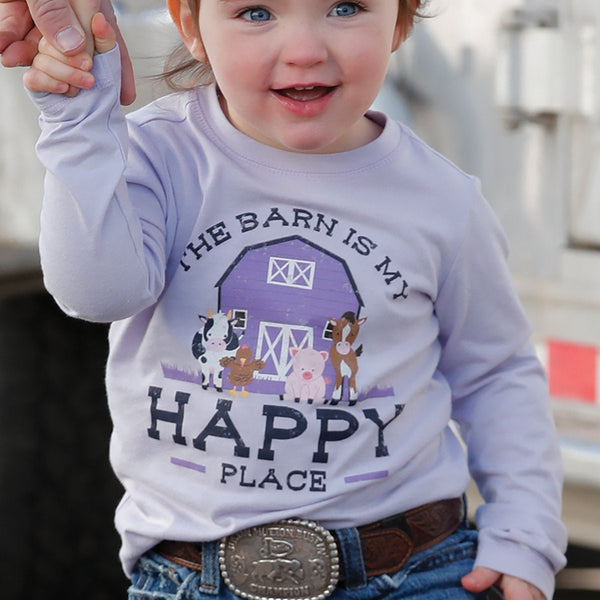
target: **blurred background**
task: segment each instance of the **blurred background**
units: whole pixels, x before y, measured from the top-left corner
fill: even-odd
[[[518,290],[534,327],[534,341],[547,371],[566,470],[564,517],[570,534],[569,568],[559,575],[556,600],[600,598],[600,4],[599,0],[429,0],[426,18],[418,22],[410,38],[392,58],[387,81],[374,107],[408,124],[428,143],[481,180],[483,191],[503,224],[511,245],[511,266]],[[36,112],[23,93],[20,69],[0,69],[0,403],[0,597],[19,600],[79,597],[94,600],[125,598],[127,584],[117,560],[118,540],[111,521],[121,490],[108,465],[109,420],[103,384],[107,327],[72,320],[63,315],[43,290],[37,251],[42,172],[33,151],[38,132]],[[138,82],[138,99],[130,110],[165,92],[150,76],[160,73],[163,59],[177,40],[161,0],[115,1],[119,23],[132,56]],[[479,500],[474,488],[470,493],[472,508]]]

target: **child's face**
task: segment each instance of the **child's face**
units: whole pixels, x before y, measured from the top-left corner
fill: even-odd
[[[266,0],[258,6],[250,0],[201,0],[197,28],[185,0],[169,0],[171,11],[187,46],[197,60],[209,63],[223,96],[222,106],[232,124],[247,135],[269,145],[286,150],[305,152],[337,152],[352,149],[371,141],[379,133],[373,123],[363,116],[379,91],[384,78],[390,54],[402,40],[408,24],[398,22],[398,0],[362,0],[358,2],[342,2],[335,0]]]

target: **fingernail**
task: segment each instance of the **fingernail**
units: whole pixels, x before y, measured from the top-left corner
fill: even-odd
[[[67,52],[71,51],[79,47],[84,41],[84,39],[78,31],[72,27],[67,27],[59,32],[56,36],[56,41],[62,51]]]
[[[83,79],[83,84],[85,88],[92,88],[95,82],[95,78],[90,74],[86,74],[86,75]]]

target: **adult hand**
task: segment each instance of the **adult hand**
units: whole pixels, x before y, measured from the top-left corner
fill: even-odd
[[[38,50],[38,44],[42,35],[58,50],[67,55],[76,55],[85,49],[86,41],[83,28],[76,17],[69,0],[0,0],[0,50],[3,65],[9,67],[30,65]],[[123,39],[118,29],[113,9],[110,0],[100,0],[100,9],[116,32],[121,51],[122,73],[121,100],[122,104],[131,104],[135,98],[135,84],[132,65]]]
[[[34,92],[46,92],[64,94],[68,94],[75,81],[79,80],[78,88],[89,88],[94,84],[93,77],[88,71],[91,60],[88,53],[83,53],[74,57],[61,54],[42,37],[39,46],[39,51],[33,61],[32,65],[25,73],[23,79],[26,88]],[[116,44],[116,36],[114,31],[107,22],[103,14],[98,11],[90,20],[90,38],[93,44],[92,50],[99,54],[112,50]]]
[[[495,585],[502,590],[505,600],[545,600],[545,597],[539,589],[531,584],[519,578],[505,574],[483,567],[476,567],[472,572],[465,576],[462,580],[463,587],[472,593],[479,593],[484,591]]]

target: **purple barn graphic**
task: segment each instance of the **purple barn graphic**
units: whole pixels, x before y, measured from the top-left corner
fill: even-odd
[[[344,261],[317,245],[299,236],[293,236],[245,248],[217,283],[220,311],[231,311],[236,321],[236,329],[244,344],[252,348],[255,358],[265,361],[265,367],[255,374],[250,388],[251,392],[282,395],[284,391],[286,377],[291,370],[292,358],[290,349],[311,347],[319,351],[329,351],[332,344],[328,319],[352,311],[358,316],[363,304],[353,279]],[[335,377],[331,363],[327,361],[323,375],[326,382],[326,398],[330,397]]]

